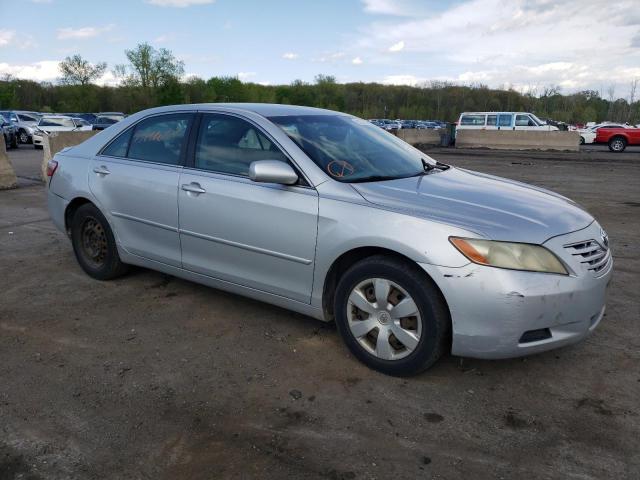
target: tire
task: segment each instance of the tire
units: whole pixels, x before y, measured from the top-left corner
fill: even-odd
[[[27,144],[30,143],[29,140],[29,136],[25,130],[20,130],[18,134],[19,138],[19,142],[23,144]]]
[[[623,152],[626,148],[627,144],[626,140],[622,137],[613,137],[613,138],[609,140],[608,144],[610,151],[617,153]]]
[[[121,262],[117,249],[114,237],[107,220],[95,205],[88,203],[79,207],[73,216],[71,223],[71,239],[76,258],[81,267],[89,276],[98,280],[110,280],[123,275],[128,271],[129,266]]]
[[[438,288],[417,266],[391,257],[376,255],[359,261],[347,270],[340,279],[336,288],[334,309],[337,327],[341,336],[352,354],[369,367],[388,375],[399,376],[409,376],[422,372],[435,363],[448,348],[450,339],[451,322],[447,305]],[[380,284],[381,298],[388,302],[389,308],[376,308],[368,312],[359,307],[372,308],[371,298],[375,298],[375,305],[379,304],[378,296],[374,294]],[[401,301],[413,300],[415,308],[403,308],[410,316],[400,317],[401,313],[396,310],[398,316],[393,315]],[[385,281],[390,285],[389,291],[385,289]],[[403,306],[412,305],[406,301]],[[363,298],[368,305],[362,303]]]
[[[12,140],[11,143],[11,148],[16,149],[19,147],[19,144],[17,135],[14,135]]]
[[[580,139],[580,145],[584,145],[585,144],[585,140],[584,137],[581,136]]]

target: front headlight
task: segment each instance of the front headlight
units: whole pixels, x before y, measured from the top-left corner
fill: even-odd
[[[485,240],[454,237],[449,237],[450,242],[467,258],[471,261],[478,264],[508,269],[538,272],[554,273],[568,275],[566,268],[553,253],[544,247],[532,244]]]

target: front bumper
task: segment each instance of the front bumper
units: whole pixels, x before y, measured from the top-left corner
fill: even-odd
[[[452,320],[452,354],[461,356],[490,359],[517,357],[544,351],[578,342],[595,329],[604,316],[606,289],[612,275],[613,261],[609,260],[607,266],[596,274],[566,251],[564,245],[589,239],[599,239],[600,226],[595,222],[581,231],[554,238],[545,243],[572,271],[571,276],[509,270],[470,264],[460,268],[451,268],[424,264],[420,265],[439,286],[448,304]],[[548,338],[530,340],[524,333],[538,330],[546,332]]]

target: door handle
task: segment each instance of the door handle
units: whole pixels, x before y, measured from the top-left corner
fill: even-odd
[[[181,189],[187,192],[193,193],[197,195],[199,194],[206,193],[206,190],[201,187],[200,184],[196,183],[197,182],[193,182],[189,184],[182,184]]]
[[[94,167],[93,170],[96,174],[103,175],[107,175],[111,173],[106,166],[103,165],[99,167]]]

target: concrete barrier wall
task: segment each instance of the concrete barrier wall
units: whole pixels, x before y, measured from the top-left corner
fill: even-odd
[[[463,148],[478,148],[520,150],[550,150],[579,151],[579,133],[575,131],[555,131],[547,132],[543,131],[483,130],[460,129],[456,131],[456,147]]]
[[[0,131],[0,190],[15,188],[17,187],[17,178],[11,162],[8,157],[5,144],[4,136]]]
[[[441,130],[431,129],[400,129],[395,134],[406,142],[412,145],[425,144],[440,145],[440,134]]]
[[[77,145],[83,142],[97,133],[99,131],[80,131],[76,132],[54,132],[50,135],[44,137],[43,146],[43,160],[41,168],[41,172],[43,180],[47,180],[46,172],[48,161],[52,159],[54,155],[63,149],[63,148]]]

